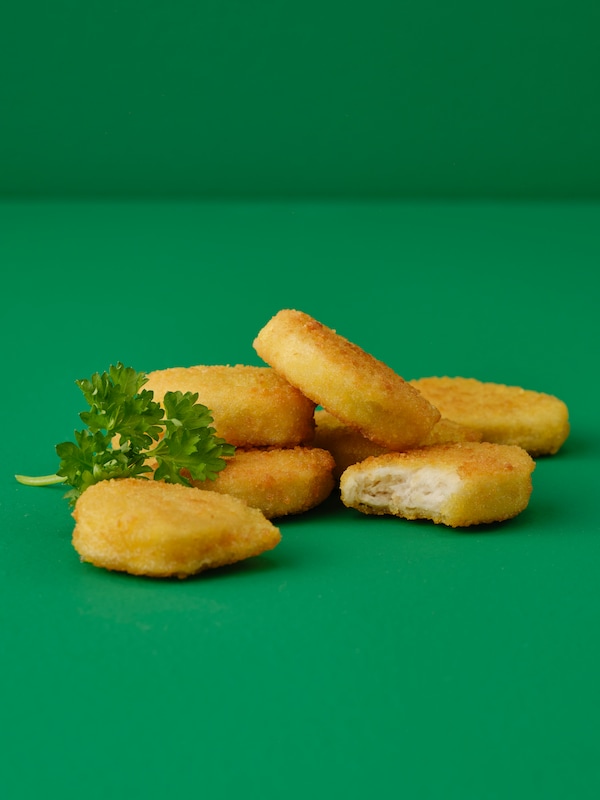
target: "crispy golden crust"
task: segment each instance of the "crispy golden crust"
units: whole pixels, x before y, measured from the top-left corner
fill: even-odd
[[[307,447],[297,447],[288,449],[259,449],[247,450],[237,449],[234,457],[230,458],[226,467],[214,481],[191,482],[202,489],[230,494],[242,499],[250,505],[261,510],[268,519],[302,513],[318,505],[328,497],[336,484],[332,475],[335,464],[330,453],[322,449]]]
[[[336,464],[334,476],[337,480],[346,468],[365,459],[370,456],[380,455],[390,450],[374,443],[355,430],[344,424],[328,412],[319,408],[315,413],[315,437],[313,443],[315,447],[319,447],[329,451],[332,455]],[[450,420],[440,419],[432,429],[422,445],[425,445],[464,441],[481,441],[480,433]]]
[[[465,442],[443,445],[434,445],[401,453],[389,453],[367,459],[348,468],[341,477],[340,484],[342,503],[366,514],[389,514],[408,519],[425,519],[452,527],[461,527],[501,521],[514,517],[527,507],[532,489],[531,475],[535,467],[533,459],[521,447],[488,443]]]
[[[483,440],[496,443],[518,445],[534,456],[554,454],[559,450],[569,435],[569,422],[567,405],[555,396],[518,387],[480,381],[471,378],[453,377],[427,377],[410,383],[438,408],[443,416],[480,431]]]
[[[308,397],[348,425],[381,446],[398,449],[416,445],[423,441],[440,417],[439,412],[420,393],[385,364],[303,312],[285,309],[274,316],[259,333],[254,342],[255,351],[288,381]]]
[[[279,530],[258,511],[236,498],[181,485],[135,479],[101,481],[90,487],[79,497],[73,513],[76,523],[73,535],[73,545],[82,560],[107,569],[154,577],[184,577],[252,557],[275,547],[281,539]]]
[[[313,413],[315,404],[284,380],[272,368],[241,365],[200,365],[188,367],[177,367],[150,372],[145,388],[153,391],[156,399],[160,402],[167,391],[198,392],[198,401],[209,408],[212,414],[217,434],[231,444],[242,447],[265,446],[289,447],[311,441],[314,431]]]

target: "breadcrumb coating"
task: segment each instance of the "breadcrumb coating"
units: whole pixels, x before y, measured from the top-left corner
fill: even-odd
[[[227,465],[214,481],[192,482],[192,484],[206,490],[230,494],[243,500],[253,507],[260,509],[268,519],[303,513],[322,503],[331,493],[335,485],[333,474],[335,463],[331,454],[325,450],[312,447],[296,447],[287,449],[237,449],[235,455],[227,459]]]
[[[314,431],[313,415],[315,404],[281,377],[272,368],[246,365],[199,365],[187,367],[176,367],[150,372],[144,388],[152,390],[157,401],[161,402],[167,391],[198,392],[198,401],[211,411],[217,435],[233,445],[243,447],[265,446],[290,447],[311,441]]]
[[[446,377],[429,377],[411,381],[412,385],[440,410],[443,416],[479,431],[483,440],[494,443],[518,445],[535,457],[556,454],[568,437],[570,430],[568,409],[565,403],[553,395],[525,389],[520,387],[481,381],[472,378]]]
[[[414,388],[388,366],[302,311],[282,309],[260,331],[254,341],[254,348],[263,360],[306,396],[375,443],[391,449],[400,449],[421,444],[440,417],[439,411]]]
[[[72,542],[82,561],[89,562],[96,566],[137,575],[185,578],[208,569],[234,563],[260,554],[275,547],[281,539],[280,531],[260,512],[237,498],[182,485],[133,478],[102,481],[91,486],[78,498],[73,514],[76,522]]]
[[[390,453],[371,457],[350,467],[342,474],[340,485],[342,503],[365,514],[383,515],[388,514],[407,519],[425,519],[451,527],[463,527],[507,520],[520,513],[527,507],[532,490],[531,476],[536,464],[526,451],[517,446],[480,442],[463,442],[443,445],[434,445],[399,453]]]

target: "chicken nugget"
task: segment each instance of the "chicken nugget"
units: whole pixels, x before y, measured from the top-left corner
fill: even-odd
[[[255,556],[276,546],[281,538],[279,530],[258,511],[237,498],[176,484],[132,478],[102,481],[89,487],[78,499],[73,514],[76,521],[72,542],[82,560],[107,569],[154,577],[173,577],[184,578],[210,568],[222,566]]]
[[[328,450],[335,460],[334,478],[338,479],[346,468],[373,455],[379,455],[391,451],[376,444],[357,431],[344,424],[324,409],[317,409],[315,413],[315,437],[312,445]],[[479,432],[455,422],[442,418],[434,426],[424,441],[422,445],[438,444],[463,441],[480,441],[482,436]]]
[[[202,489],[234,495],[261,511],[268,519],[302,513],[317,506],[329,496],[335,485],[333,474],[335,463],[331,454],[326,450],[310,447],[297,447],[286,449],[237,449],[233,457],[226,459],[227,464],[214,481],[191,482]]]
[[[412,381],[411,384],[439,409],[443,416],[480,431],[484,441],[521,446],[534,457],[556,453],[567,439],[570,429],[567,405],[555,396],[515,386],[480,381],[472,378],[452,377],[428,377]]]
[[[342,503],[365,514],[383,515],[388,514],[407,519],[425,519],[451,527],[463,527],[506,520],[517,515],[527,507],[532,490],[531,475],[535,467],[533,459],[521,447],[480,442],[464,442],[442,445],[433,445],[400,453],[389,453],[372,457],[350,467],[342,474],[340,485]]]
[[[440,417],[439,411],[413,387],[388,366],[302,311],[284,309],[277,313],[260,331],[254,341],[254,348],[261,358],[304,394],[346,424],[381,446],[398,449],[417,445],[423,441]]]
[[[153,391],[156,401],[161,402],[167,391],[198,392],[198,401],[210,410],[217,435],[232,445],[244,447],[265,446],[289,447],[311,441],[314,431],[313,415],[315,404],[270,368],[245,365],[199,365],[188,367],[174,367],[148,373],[148,380],[144,388]]]

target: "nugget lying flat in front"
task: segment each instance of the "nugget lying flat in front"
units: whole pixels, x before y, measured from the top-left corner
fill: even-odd
[[[102,481],[89,487],[78,499],[73,514],[76,524],[73,534],[73,545],[82,560],[107,569],[154,577],[173,577],[184,578],[207,569],[234,563],[257,555],[276,546],[281,538],[279,530],[259,511],[234,497],[176,484],[131,478]]]
[[[345,505],[367,514],[388,514],[408,519],[425,519],[452,527],[461,527],[501,521],[514,517],[527,507],[532,489],[531,475],[536,464],[525,450],[517,446],[472,442],[462,442],[442,445],[435,445],[401,453],[390,453],[371,457],[350,467],[342,474],[340,482],[341,498]]]

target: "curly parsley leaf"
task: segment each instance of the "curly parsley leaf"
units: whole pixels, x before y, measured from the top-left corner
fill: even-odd
[[[214,479],[224,465],[223,456],[233,455],[234,448],[222,439],[215,436],[215,430],[211,427],[212,419],[207,408],[197,403],[198,395],[188,392],[184,394],[178,391],[166,393],[164,399],[166,414],[164,435],[159,444],[150,452],[158,464],[155,474],[155,478],[175,482],[189,483],[188,479],[179,473],[183,467],[194,480]]]
[[[213,479],[226,465],[224,458],[233,455],[235,448],[216,435],[210,410],[198,402],[198,393],[167,392],[163,401],[164,408],[153,398],[153,392],[142,388],[147,381],[145,374],[119,363],[103,373],[96,373],[89,379],[76,381],[90,408],[79,415],[86,428],[74,433],[75,441],[61,443],[55,447],[60,461],[56,475],[39,477],[15,476],[22,483],[41,486],[64,481],[70,488],[66,495],[72,506],[86,488],[102,480],[127,477],[146,478],[152,472],[154,479],[187,485],[193,480]]]

